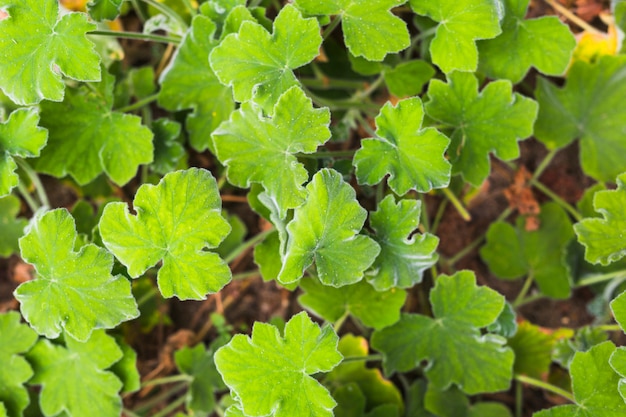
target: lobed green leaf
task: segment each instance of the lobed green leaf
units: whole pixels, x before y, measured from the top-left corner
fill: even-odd
[[[16,196],[10,195],[0,198],[0,228],[3,232],[0,235],[0,257],[7,257],[19,251],[18,239],[24,235],[24,230],[28,223],[27,219],[21,218],[16,218],[20,210],[20,201]]]

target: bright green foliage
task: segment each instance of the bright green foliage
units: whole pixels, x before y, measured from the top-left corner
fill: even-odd
[[[626,414],[626,404],[618,392],[618,385],[621,377],[608,364],[611,356],[616,349],[612,342],[605,342],[594,347],[587,352],[580,352],[576,353],[570,369],[572,380],[572,388],[576,404],[563,405],[538,412],[532,417],[616,417]]]
[[[400,319],[400,310],[406,298],[406,291],[394,289],[382,292],[377,291],[369,284],[363,281],[339,288],[323,285],[316,279],[303,279],[300,283],[300,287],[306,292],[299,298],[299,302],[306,308],[328,321],[334,322],[340,319],[344,314],[348,313],[361,320],[366,326],[380,329],[395,323]]]
[[[527,321],[522,321],[519,326],[515,335],[508,340],[508,346],[512,348],[515,354],[514,372],[517,374],[524,374],[536,378],[541,378],[541,376],[548,373],[550,365],[552,361],[552,353],[555,342],[555,338],[550,335],[543,332],[539,327],[534,325]]]
[[[259,267],[261,275],[265,281],[275,280],[278,276],[282,267],[280,256],[280,247],[281,245],[279,236],[277,232],[274,232],[267,236],[262,243],[255,246],[254,251],[254,261]]]
[[[371,228],[377,233],[373,237],[381,247],[381,251],[374,264],[374,270],[368,278],[369,282],[379,291],[387,290],[391,288],[409,288],[422,281],[423,272],[436,263],[438,259],[436,251],[439,240],[436,236],[429,233],[411,235],[419,226],[421,207],[421,202],[417,200],[402,200],[396,203],[394,197],[389,195],[379,203],[378,208],[375,212],[371,213],[370,222]]]
[[[502,33],[497,38],[477,42],[480,57],[478,69],[491,78],[505,78],[516,84],[522,80],[532,66],[536,67],[540,72],[550,75],[560,75],[565,71],[569,63],[572,52],[576,44],[575,38],[567,26],[560,21],[556,16],[545,16],[540,18],[524,20],[530,0],[504,0],[505,15],[502,24]]]
[[[341,19],[345,43],[351,54],[355,56],[363,56],[366,60],[377,61],[382,61],[387,54],[398,52],[410,46],[410,37],[405,23],[398,17],[391,13],[390,9],[404,4],[407,0],[379,0],[373,2],[369,0],[296,0],[295,5],[307,15],[337,15],[336,19]]]
[[[82,246],[77,253],[73,248],[77,236],[74,221],[66,209],[56,209],[37,216],[29,227],[26,235],[19,240],[22,258],[35,266],[38,278],[21,284],[13,294],[21,304],[21,311],[25,318],[38,333],[49,338],[57,338],[64,329],[66,334],[80,341],[86,341],[94,329],[103,328],[112,328],[124,321],[132,319],[139,315],[136,303],[131,293],[130,284],[124,276],[112,276],[113,256],[104,249],[92,244]]]
[[[385,69],[384,74],[385,81],[390,93],[398,97],[405,97],[417,95],[421,92],[423,87],[435,74],[435,70],[430,64],[425,61],[419,60],[410,60],[399,64],[393,68]]]
[[[282,93],[298,83],[292,70],[307,64],[317,56],[322,41],[317,20],[313,18],[305,19],[295,7],[287,5],[280,12],[274,22],[274,33],[270,35],[264,27],[257,23],[249,21],[243,22],[237,34],[230,34],[210,53],[210,64],[218,78],[225,85],[232,86],[235,100],[243,102],[253,99],[267,111],[273,107]]]
[[[327,372],[337,366],[342,359],[342,355],[337,351],[338,338],[330,326],[320,327],[311,321],[307,314],[303,312],[293,317],[286,325],[283,338],[273,325],[255,322],[251,337],[236,334],[226,346],[219,349],[215,355],[215,363],[226,384],[240,400],[245,415],[250,417],[271,415],[275,417],[331,417],[335,402],[326,389],[310,375],[320,372]]]
[[[122,393],[130,393],[138,391],[141,386],[140,375],[137,366],[137,354],[120,336],[116,341],[123,354],[122,358],[111,367],[110,369],[123,383]]]
[[[160,106],[171,111],[179,111],[185,109],[194,109],[186,118],[186,128],[190,136],[190,143],[195,150],[202,151],[211,146],[211,134],[222,121],[227,120],[234,107],[234,103],[230,89],[221,84],[209,65],[208,56],[218,43],[213,37],[215,30],[215,24],[205,16],[200,15],[195,17],[190,28],[170,63],[160,76],[161,89],[158,100]]]
[[[410,0],[411,7],[417,14],[429,17],[439,23],[435,37],[430,44],[430,51],[433,63],[441,68],[442,72],[449,73],[454,70],[465,71],[475,71],[478,63],[478,51],[476,45],[476,40],[493,38],[501,33],[497,4],[491,0],[442,0],[434,1]]]
[[[626,255],[626,238],[624,234],[626,230],[626,214],[624,210],[626,203],[626,173],[622,173],[616,180],[618,186],[617,190],[598,191],[594,197],[593,204],[596,211],[602,214],[604,218],[586,218],[573,226],[580,243],[585,246],[585,259],[589,262],[607,265],[620,259]]]
[[[354,189],[344,181],[338,172],[328,169],[322,169],[315,174],[312,180],[306,187],[309,195],[305,203],[294,210],[294,219],[286,226],[289,236],[281,270],[278,277],[278,281],[285,284],[297,281],[302,277],[306,269],[315,261],[319,279],[323,284],[338,287],[354,283],[362,279],[365,270],[371,266],[380,251],[380,247],[370,238],[359,234],[368,213],[357,203]]]
[[[160,292],[166,298],[176,296],[180,299],[204,299],[207,293],[219,291],[231,278],[230,269],[218,255],[203,249],[217,247],[230,231],[230,226],[221,214],[221,201],[215,180],[209,171],[193,168],[183,171],[176,171],[165,176],[156,186],[148,184],[142,185],[135,195],[134,206],[137,215],[132,215],[125,203],[110,203],[105,207],[100,223],[100,232],[105,246],[126,266],[131,277],[136,278],[162,260],[163,264],[158,273],[157,279]]]
[[[152,129],[154,136],[154,160],[151,165],[151,169],[160,174],[164,175],[174,170],[178,165],[180,161],[186,154],[184,147],[178,140],[181,132],[181,124],[168,119],[162,118],[155,121],[152,125]]]
[[[381,406],[392,406],[397,412],[403,409],[403,402],[401,393],[393,383],[383,377],[379,369],[367,367],[365,361],[354,361],[341,364],[327,374],[323,381],[325,385],[329,386],[333,395],[339,404],[334,411],[336,417],[353,415],[349,411],[355,412],[359,417],[364,413],[352,404],[343,404],[338,396],[354,398],[358,402],[362,400],[363,406],[362,410],[372,411]],[[366,357],[369,353],[368,343],[365,338],[348,334],[341,338],[338,347],[340,353],[345,357]],[[347,390],[355,392],[357,395],[345,393]],[[386,414],[390,417],[395,414]]]
[[[516,321],[517,317],[515,310],[509,302],[507,302],[504,308],[498,317],[497,320],[487,327],[488,331],[502,336],[508,338],[512,337],[517,331],[518,326]]]
[[[569,70],[565,87],[559,88],[544,79],[539,80],[536,95],[540,110],[535,127],[535,136],[550,149],[557,149],[565,146],[580,137],[580,155],[582,168],[586,174],[600,181],[611,182],[623,171],[626,164],[626,143],[623,132],[623,123],[626,118],[626,108],[623,104],[623,98],[626,94],[626,84],[623,79],[626,68],[626,56],[603,56],[594,65],[581,61],[575,62]]]
[[[22,108],[11,113],[7,121],[0,124],[0,196],[6,195],[17,185],[19,180],[18,175],[14,172],[17,167],[14,157],[29,158],[39,156],[40,151],[46,144],[48,137],[48,133],[43,129],[37,126],[39,121],[39,116],[34,108]]]
[[[431,100],[425,105],[428,116],[443,124],[446,129],[450,129],[452,141],[448,153],[452,163],[452,173],[462,175],[465,180],[476,186],[480,185],[488,175],[490,170],[489,154],[493,153],[498,158],[507,161],[519,157],[519,149],[517,141],[529,137],[533,132],[533,123],[537,115],[538,107],[536,102],[517,93],[513,94],[511,83],[506,80],[492,81],[478,94],[478,81],[474,74],[455,72],[447,75],[448,83],[433,79],[429,85],[428,94]]]
[[[383,404],[373,408],[370,412],[366,412],[366,398],[356,383],[352,382],[345,385],[340,386],[333,391],[333,397],[337,402],[337,406],[333,411],[335,417],[399,417],[399,407],[395,404]]]
[[[213,139],[218,158],[227,168],[228,181],[237,186],[247,188],[254,182],[261,183],[269,196],[280,209],[280,214],[282,218],[288,209],[297,207],[305,201],[306,193],[302,185],[308,178],[308,173],[302,164],[297,161],[295,153],[312,153],[330,138],[331,134],[328,128],[330,121],[330,113],[328,109],[315,109],[311,101],[299,87],[293,87],[284,93],[277,102],[271,117],[263,116],[259,108],[250,102],[242,104],[240,109],[232,113],[230,120],[220,125],[213,135]]]
[[[608,334],[601,327],[588,326],[584,326],[581,328],[577,329],[572,337],[570,337],[558,340],[554,344],[552,355],[552,359],[560,364],[564,367],[569,369],[570,366],[576,352],[586,352],[594,346],[606,341],[608,338]]]
[[[213,352],[205,348],[203,344],[198,344],[193,348],[185,347],[175,352],[174,356],[177,367],[181,372],[190,376],[193,378],[188,392],[186,401],[187,409],[199,415],[209,415],[215,406],[215,399],[213,393],[214,389],[223,385],[221,378],[216,369],[213,358]]]
[[[564,257],[565,251],[569,243],[574,236],[571,223],[567,214],[557,203],[547,203],[541,207],[541,211],[538,217],[540,224],[539,229],[535,231],[525,231],[525,219],[519,216],[515,227],[505,222],[492,223],[487,233],[487,244],[480,249],[481,256],[495,275],[503,279],[516,279],[527,275],[532,276],[537,283],[542,293],[555,298],[567,298],[570,294],[569,273]]]
[[[26,356],[36,374],[28,383],[42,386],[40,397],[40,406],[45,416],[55,416],[61,413],[69,417],[79,417],[95,415],[102,416],[120,416],[122,408],[122,401],[118,394],[122,386],[121,382],[112,372],[105,370],[122,358],[123,354],[113,338],[100,329],[92,333],[91,337],[85,343],[81,343],[66,335],[65,339],[66,347],[41,339]]]
[[[469,271],[463,271],[451,276],[439,276],[430,295],[434,318],[413,314],[404,314],[399,322],[382,330],[374,332],[371,342],[372,347],[383,354],[383,367],[387,376],[397,371],[404,372],[416,368],[422,360],[428,360],[429,364],[425,372],[434,388],[444,390],[454,383],[467,394],[504,390],[508,388],[511,380],[514,355],[512,350],[503,346],[505,341],[502,337],[492,334],[481,335],[480,330],[496,320],[504,306],[504,297],[489,288],[476,286],[474,274]]]
[[[20,218],[16,218],[20,209],[20,200],[14,196],[10,195],[5,197],[0,198],[0,229],[2,232],[0,235],[0,257],[7,257],[19,251],[18,240],[24,233],[24,229],[28,223],[27,219]]]
[[[124,0],[91,0],[87,5],[88,10],[91,17],[97,21],[108,20],[113,20],[119,15],[120,11],[121,5]]]
[[[23,411],[29,403],[29,396],[22,384],[32,377],[33,371],[25,359],[19,355],[28,351],[37,341],[37,334],[27,326],[20,323],[20,315],[16,312],[9,312],[0,315],[0,370],[0,405],[4,404],[7,417],[21,417]]]
[[[83,86],[68,90],[62,103],[45,102],[41,103],[41,125],[49,130],[49,140],[35,166],[39,171],[60,177],[70,174],[81,185],[89,183],[103,172],[114,182],[119,185],[124,185],[136,175],[139,165],[152,162],[153,157],[152,132],[141,124],[141,117],[112,111],[114,80],[112,75],[104,72],[102,82],[93,85],[93,89]]]
[[[10,15],[0,21],[0,88],[15,103],[21,105],[37,104],[44,99],[59,101],[63,99],[64,85],[61,73],[69,78],[80,81],[98,81],[100,77],[100,58],[94,49],[94,45],[86,38],[85,33],[96,29],[95,24],[88,22],[86,15],[79,13],[71,13],[59,16],[58,0],[0,0],[0,8]]]
[[[421,192],[427,192],[434,188],[446,187],[450,180],[451,165],[443,156],[450,142],[448,138],[433,128],[421,128],[424,115],[422,103],[419,97],[399,101],[395,108],[389,101],[384,105],[376,119],[376,138],[365,139],[361,141],[361,147],[356,153],[353,161],[359,183],[371,185],[379,183],[389,173],[389,187],[398,195],[403,195],[412,189]]]
[[[610,306],[615,318],[615,319],[622,329],[626,332],[626,291],[619,295],[613,300],[611,302]]]
[[[624,401],[626,401],[626,347],[621,346],[617,348],[613,353],[610,358],[610,364],[613,369],[621,376],[621,378],[618,384],[618,391]]]
[[[461,392],[458,388],[454,387],[444,391],[437,390],[430,386],[426,392],[424,398],[424,405],[425,409],[439,417],[512,417],[509,409],[503,404],[492,402],[479,402],[471,404],[466,395]],[[422,414],[417,415],[422,417]],[[430,416],[429,413],[426,417]]]

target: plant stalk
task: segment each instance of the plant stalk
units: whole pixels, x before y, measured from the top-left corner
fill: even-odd
[[[540,388],[558,395],[574,403],[575,403],[575,399],[571,393],[562,389],[561,388],[540,380],[530,377],[524,375],[516,374],[513,378],[518,381],[535,387]]]
[[[90,35],[103,36],[108,36],[120,38],[143,40],[144,41],[149,41],[179,45],[181,41],[181,39],[177,37],[148,34],[146,34],[135,32],[109,31],[110,30],[98,30],[87,33]]]

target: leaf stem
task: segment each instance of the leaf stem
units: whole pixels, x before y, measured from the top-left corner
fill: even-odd
[[[364,99],[370,96],[373,92],[377,90],[384,81],[385,79],[382,73],[375,81],[370,84],[368,88],[361,92],[357,91],[350,100],[355,101],[359,101]]]
[[[441,221],[446,208],[450,200],[444,199],[439,205],[430,232],[433,234],[435,234],[438,228]]]
[[[188,382],[182,382],[167,390],[153,397],[141,404],[132,411],[138,414],[142,413],[149,410],[156,405],[160,403],[166,399],[188,388],[189,384]]]
[[[172,402],[161,410],[155,414],[152,415],[152,417],[164,417],[166,416],[183,404],[186,400],[186,396],[181,396]]]
[[[35,213],[39,208],[39,206],[31,196],[27,188],[22,181],[18,181],[17,189],[19,193],[25,201],[29,207],[32,212]]]
[[[131,3],[140,20],[144,23],[148,18],[148,17],[143,9],[139,4],[139,0],[130,0]]]
[[[523,286],[515,300],[513,301],[512,305],[513,307],[517,307],[519,303],[523,301],[531,287],[534,280],[533,274],[529,274],[526,279],[523,285]]]
[[[136,32],[113,31],[105,30],[98,30],[87,33],[90,35],[103,36],[108,36],[120,38],[143,40],[144,41],[150,41],[164,43],[169,43],[177,45],[181,43],[181,39],[177,37],[148,34]]]
[[[554,149],[549,152],[536,169],[532,176],[532,180],[538,180],[548,166],[551,162],[559,150],[560,149]]]
[[[540,380],[534,378],[519,374],[515,374],[514,379],[518,381],[535,387],[540,388],[553,393],[559,395],[568,400],[575,403],[575,399],[571,393],[561,388]]]
[[[373,129],[369,123],[363,116],[360,112],[356,112],[358,113],[355,113],[355,117],[360,124],[364,131],[365,130],[370,136],[370,137],[375,138],[377,137],[376,133]]]
[[[132,411],[125,408],[123,410],[123,416],[130,417],[141,417],[140,415],[133,412]]]
[[[344,358],[341,363],[341,364],[353,362],[363,362],[361,361],[367,362],[380,361],[384,358],[382,354],[369,354],[371,355],[361,356],[350,356],[344,357]]]
[[[469,221],[472,219],[470,214],[457,197],[449,188],[442,188],[442,192],[453,205],[461,216],[465,221]]]
[[[171,383],[176,382],[189,382],[193,380],[193,377],[185,374],[179,374],[177,375],[169,376],[161,378],[149,380],[142,383],[140,388],[157,385],[162,385]]]
[[[620,270],[601,274],[596,274],[588,276],[582,279],[576,283],[576,287],[582,287],[599,283],[612,280],[612,279],[623,276],[626,276],[626,270]]]
[[[238,280],[244,280],[253,277],[260,276],[260,272],[257,270],[253,270],[255,271],[249,271],[241,273],[235,274],[231,277],[233,281]]]
[[[522,417],[523,407],[523,386],[521,382],[517,381],[515,381],[515,417]]]
[[[148,104],[153,102],[158,99],[159,93],[155,93],[131,104],[114,110],[114,111],[122,113],[130,112],[141,108]]]
[[[572,12],[568,9],[554,0],[545,0],[551,7],[560,13],[569,20],[584,30],[594,34],[600,34],[605,35],[603,33],[587,23]]]
[[[324,41],[325,41],[339,24],[341,21],[341,15],[337,15],[324,30],[322,34],[322,37]]]
[[[329,90],[336,89],[344,89],[355,90],[364,88],[365,81],[357,81],[338,79],[328,79],[306,78],[300,78],[299,81],[304,85],[308,87],[319,89]]]
[[[535,179],[531,179],[530,183],[540,191],[551,199],[572,215],[575,220],[580,221],[583,219],[583,216],[574,208],[568,203],[555,193],[539,181]]]
[[[410,46],[406,50],[403,55],[404,60],[408,60],[410,57],[412,52],[415,48],[419,42],[432,35],[436,33],[438,26],[436,26],[423,31],[418,34],[412,38]]]
[[[247,241],[244,242],[237,247],[227,255],[224,260],[227,264],[232,262],[234,260],[241,254],[259,242],[263,240],[267,236],[275,230],[274,226],[271,228],[256,235]]]
[[[333,324],[333,328],[336,334],[337,333],[338,333],[340,329],[349,316],[349,312],[347,309],[344,314]]]
[[[27,174],[34,186],[37,194],[42,205],[46,207],[51,208],[49,200],[42,183],[37,173],[27,162],[20,158],[15,158],[17,163],[23,171]]]
[[[344,150],[342,151],[322,151],[311,153],[306,154],[302,153],[297,154],[297,158],[314,159],[337,158],[352,158],[357,150]]]
[[[598,329],[609,332],[616,331],[623,331],[619,324],[606,324],[604,325],[600,325],[596,327]]]

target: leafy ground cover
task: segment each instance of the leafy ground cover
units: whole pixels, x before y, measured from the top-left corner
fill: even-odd
[[[392,417],[620,416],[626,414],[626,217],[626,60],[622,44],[626,22],[625,1],[431,0],[247,0],[0,0],[0,323],[0,416],[163,416]]]

